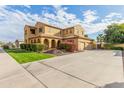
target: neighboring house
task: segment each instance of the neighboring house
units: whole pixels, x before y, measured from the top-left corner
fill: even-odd
[[[4,45],[8,46],[9,49],[15,48],[14,44],[11,42],[7,43]]]
[[[75,51],[80,51],[86,49],[93,49],[94,47],[94,42],[95,44],[94,40],[84,36],[85,34],[84,35],[84,30],[80,25],[72,26],[74,27],[64,28],[65,29],[61,28],[60,28],[46,24],[44,23],[38,22],[34,25],[36,26],[31,26],[25,25],[24,30],[24,42],[27,44],[35,43],[39,43],[44,44],[48,46],[48,48],[57,48],[60,44],[61,43],[70,43],[76,45]]]
[[[0,47],[4,45],[4,42],[0,41]]]
[[[18,40],[15,41],[15,46],[16,48],[20,48],[20,44],[24,43],[24,41]]]

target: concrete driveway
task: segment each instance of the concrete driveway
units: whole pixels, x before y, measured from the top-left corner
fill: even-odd
[[[53,88],[61,87],[59,88],[66,87],[83,87],[81,88],[90,87],[114,87],[113,85],[117,84],[121,84],[122,85],[124,81],[123,73],[122,56],[120,55],[115,55],[114,51],[100,50],[92,50],[90,51],[86,51],[78,53],[74,53],[69,55],[61,56],[45,60],[31,63],[25,64],[23,64],[23,66],[29,73],[34,75],[34,77],[38,79],[40,81],[46,86],[44,87],[55,87]],[[122,87],[121,85],[120,87]],[[116,52],[117,54],[117,51]]]

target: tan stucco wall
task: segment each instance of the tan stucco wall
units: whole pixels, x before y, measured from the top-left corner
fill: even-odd
[[[24,31],[24,43],[29,43],[30,30],[31,29],[27,26],[25,26]]]
[[[74,35],[74,28],[72,27],[73,28],[68,28],[61,31],[62,36],[65,37]]]
[[[124,44],[114,44],[115,47],[123,47],[124,49]]]
[[[84,30],[80,25],[76,25],[75,27],[74,25],[74,35],[83,36],[84,36]]]
[[[78,39],[78,50],[91,49],[93,48],[93,41],[89,40],[82,39]]]
[[[60,29],[53,28],[48,26],[44,26],[44,31],[45,29],[44,34],[45,34],[53,36],[60,36]]]

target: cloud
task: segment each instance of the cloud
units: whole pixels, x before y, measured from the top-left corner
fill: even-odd
[[[30,9],[31,7],[31,5],[22,5],[25,7]]]
[[[9,6],[1,6],[0,9],[0,32],[1,30],[0,35],[0,40],[4,40],[4,41],[8,40],[12,41],[10,40],[14,41],[16,39],[23,39],[23,29],[25,24],[33,24],[36,22],[31,19],[35,16],[34,15],[28,14],[26,14],[18,10],[11,9]]]
[[[54,13],[50,13],[47,11],[43,11],[43,12],[42,16],[50,21],[48,22],[51,23],[55,25],[63,28],[74,25],[75,24],[82,22],[76,17],[76,14],[68,13],[67,10],[68,8],[67,7],[57,6],[53,6],[54,10],[55,9]]]
[[[88,10],[87,11],[83,11],[84,21],[83,19],[84,23],[87,23],[88,24],[93,22],[99,18],[100,17],[96,16],[96,11]]]
[[[90,34],[95,33],[102,31],[106,28],[106,26],[112,23],[124,23],[124,22],[123,18],[121,14],[115,12],[111,13],[110,13],[103,18],[101,20],[100,18],[97,14],[97,11],[95,10],[90,10],[82,11],[82,18],[78,18],[77,15],[68,11],[68,7],[58,6],[53,6],[54,12],[49,12],[49,10],[47,9],[39,11],[39,12],[43,13],[41,15],[39,14],[32,14],[29,12],[23,12],[19,10],[13,8],[9,6],[0,6],[0,40],[9,41],[7,40],[14,41],[16,39],[23,39],[24,31],[24,25],[26,24],[31,25],[35,25],[36,22],[39,21],[53,25],[59,27],[63,28],[71,26],[78,24],[79,24],[85,29],[86,33],[86,34]],[[27,8],[31,8],[30,6],[26,6]],[[96,20],[100,19],[99,20],[99,21]]]
[[[110,14],[105,17],[107,18],[118,17],[119,18],[123,16],[119,13],[114,12],[110,13]]]

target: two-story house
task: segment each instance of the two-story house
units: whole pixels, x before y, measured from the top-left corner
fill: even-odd
[[[60,28],[53,26],[51,26],[51,25],[39,22],[38,22],[34,25],[36,26],[31,26],[25,25],[24,30],[24,40],[26,44],[37,43],[45,44],[49,50],[49,48],[56,48],[58,47],[60,43],[66,43],[75,44],[76,46],[75,50],[80,51],[86,49],[93,49],[94,47],[94,43],[93,39],[91,39],[87,37],[84,36],[84,29],[79,25],[74,26],[72,27],[66,28],[62,29],[64,28]]]

